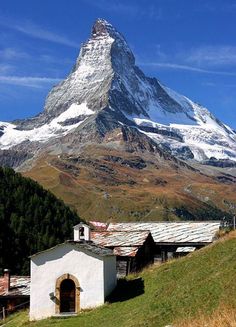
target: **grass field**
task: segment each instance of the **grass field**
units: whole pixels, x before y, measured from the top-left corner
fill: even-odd
[[[134,327],[148,326],[163,327],[170,324],[177,327],[198,327],[202,326],[213,327],[235,327],[236,291],[235,275],[236,269],[236,234],[232,233],[224,239],[220,240],[213,245],[192,254],[184,258],[172,261],[160,266],[151,266],[139,275],[131,275],[127,280],[121,281],[118,290],[111,298],[110,302],[99,308],[81,313],[78,317],[63,319],[51,319],[29,323],[27,312],[22,312],[9,321],[6,326],[11,327],[15,326],[42,327],[50,326],[59,327],[119,327],[126,326]],[[221,324],[216,325],[213,319],[221,320]],[[231,323],[227,323],[226,319],[231,319]]]

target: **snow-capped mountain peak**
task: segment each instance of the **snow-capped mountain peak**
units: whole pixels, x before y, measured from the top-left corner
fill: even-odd
[[[180,158],[202,161],[212,158],[236,160],[236,135],[234,131],[214,117],[207,109],[161,84],[157,79],[147,77],[135,64],[135,58],[124,37],[106,20],[98,19],[93,25],[90,37],[82,46],[77,60],[73,69],[66,79],[54,87],[47,96],[44,111],[38,117],[12,123],[0,123],[0,149],[8,149],[21,146],[24,142],[38,142],[42,147],[47,146],[49,140],[58,139],[63,143],[66,135],[66,146],[62,147],[65,152],[71,138],[76,145],[75,138],[80,142],[94,141],[93,133],[97,133],[101,142],[107,133],[122,126],[123,131],[126,127],[138,134],[140,138],[145,137],[163,149]],[[69,152],[73,151],[72,145]]]

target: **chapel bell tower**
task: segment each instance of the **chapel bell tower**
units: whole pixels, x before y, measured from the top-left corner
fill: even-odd
[[[74,226],[74,241],[90,241],[90,226],[84,223],[77,224],[79,225]]]

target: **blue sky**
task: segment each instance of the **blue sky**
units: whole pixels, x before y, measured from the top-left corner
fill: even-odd
[[[136,62],[147,75],[156,77],[164,84],[205,106],[215,115],[226,123],[236,128],[236,10],[236,0],[130,0],[1,0],[0,5],[0,121],[10,120],[32,116],[42,111],[46,95],[53,85],[66,76],[70,71],[77,57],[81,43],[88,39],[92,24],[96,18],[104,18],[114,25],[126,38],[136,57]]]

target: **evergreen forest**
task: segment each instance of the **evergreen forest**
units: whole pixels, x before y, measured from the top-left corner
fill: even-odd
[[[80,219],[77,214],[64,204],[62,200],[57,199],[53,194],[42,187],[36,182],[17,173],[13,169],[0,167],[0,267],[3,269],[7,268],[11,270],[11,273],[21,275],[29,275],[30,267],[30,261],[29,256],[37,252],[41,251],[72,238],[73,229],[73,225],[79,223]]]

